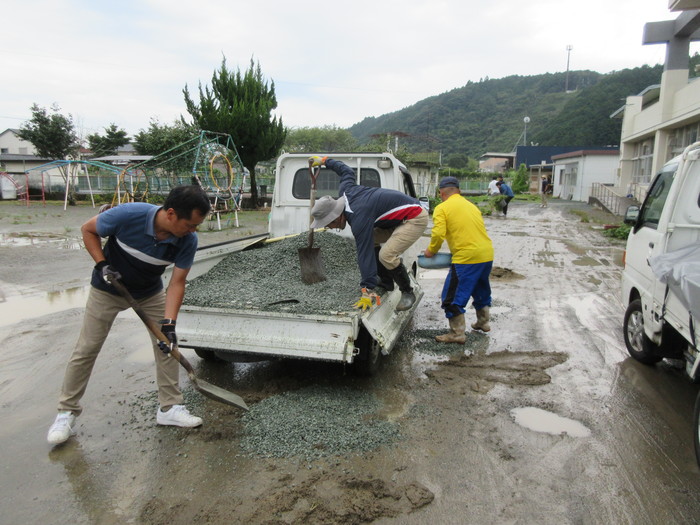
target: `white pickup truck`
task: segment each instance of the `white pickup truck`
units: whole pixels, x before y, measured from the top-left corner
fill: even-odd
[[[700,314],[700,142],[687,147],[683,154],[669,161],[653,179],[641,207],[633,206],[626,211],[625,222],[633,226],[627,241],[622,279],[622,298],[626,306],[624,318],[624,339],[630,355],[642,363],[653,364],[664,358],[685,359],[685,370],[692,381],[700,383],[700,377],[696,330]],[[695,447],[700,462],[700,396],[695,408]]]
[[[314,359],[353,364],[361,373],[374,374],[381,355],[391,351],[415,311],[424,293],[415,277],[418,248],[414,247],[404,254],[404,263],[409,271],[416,300],[411,310],[396,312],[395,307],[401,296],[399,289],[383,294],[381,305],[364,312],[354,309],[349,304],[347,310],[331,312],[323,315],[269,311],[260,309],[209,307],[187,304],[187,295],[178,317],[178,334],[180,346],[194,349],[199,356],[209,360],[246,361],[280,357]],[[199,249],[189,276],[190,280],[208,271],[219,261],[231,254],[253,245],[257,247],[278,238],[308,232],[310,221],[310,180],[307,154],[283,154],[277,161],[275,187],[271,203],[268,235],[250,237]],[[318,153],[344,162],[356,171],[359,184],[394,189],[416,197],[412,177],[404,165],[390,153],[344,153],[336,154]],[[317,196],[327,195],[338,196],[339,177],[331,170],[322,168],[317,180]],[[340,235],[352,236],[347,227]]]

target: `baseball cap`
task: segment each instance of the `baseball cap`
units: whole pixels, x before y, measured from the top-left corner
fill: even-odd
[[[337,199],[330,196],[323,196],[317,200],[312,209],[311,214],[314,220],[310,226],[310,228],[321,228],[326,226],[340,216],[344,210],[346,198],[343,196]]]
[[[452,176],[448,176],[441,179],[439,184],[439,188],[441,189],[449,187],[452,187],[459,188],[459,182],[457,178]]]

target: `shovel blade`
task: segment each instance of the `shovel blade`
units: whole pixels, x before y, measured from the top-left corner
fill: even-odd
[[[195,379],[193,382],[191,376],[190,379],[197,390],[204,395],[216,401],[248,410],[248,406],[242,398],[236,394],[214,385],[200,379]]]
[[[306,284],[313,284],[319,282],[325,281],[326,277],[321,258],[320,248],[299,248],[299,254],[301,274],[302,281]]]

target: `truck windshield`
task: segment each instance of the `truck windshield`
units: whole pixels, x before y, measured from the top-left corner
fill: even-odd
[[[663,169],[656,178],[649,189],[646,197],[642,206],[637,224],[641,226],[649,227],[655,229],[657,228],[673,179],[677,169],[677,163]]]
[[[326,168],[322,168],[316,182],[317,189],[316,194],[316,198],[327,195],[334,197],[338,197],[339,177],[334,171]],[[309,199],[311,183],[308,168],[297,170],[294,177],[292,191],[294,198],[299,199]],[[380,175],[377,170],[370,168],[362,168],[360,175],[360,184],[365,186],[374,187],[381,187]]]

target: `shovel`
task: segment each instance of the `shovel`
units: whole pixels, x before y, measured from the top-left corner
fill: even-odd
[[[180,353],[176,344],[175,344],[169,354],[176,359],[186,370],[189,378],[195,389],[207,397],[225,404],[236,406],[245,410],[248,410],[247,404],[240,396],[204,381],[195,377],[193,368],[187,359]],[[110,279],[110,283],[129,304],[144,323],[152,334],[160,341],[170,344],[169,340],[161,331],[156,322],[149,318],[145,312],[139,305],[120,281],[116,279]]]
[[[311,284],[327,280],[326,279],[321,257],[320,248],[313,248],[314,228],[309,227],[308,247],[298,249],[300,262],[301,276],[302,281],[306,284]],[[314,206],[316,194],[316,181],[321,169],[319,165],[315,171],[312,166],[312,161],[309,161],[309,172],[311,180],[310,199],[310,213]],[[313,221],[313,217],[310,216],[310,225]]]

